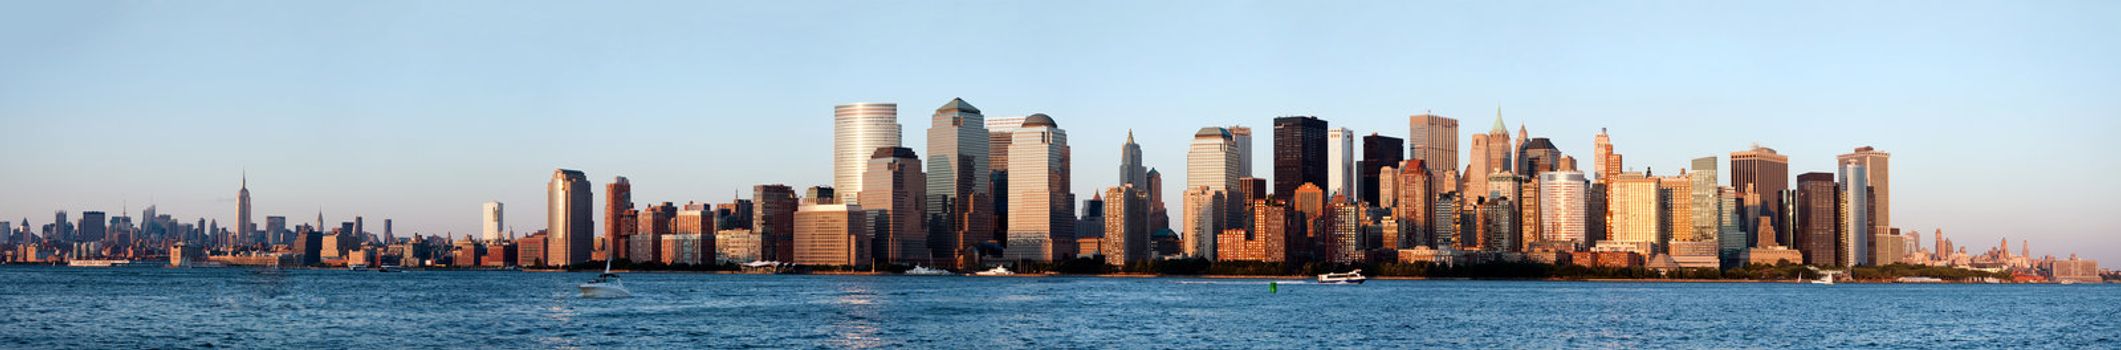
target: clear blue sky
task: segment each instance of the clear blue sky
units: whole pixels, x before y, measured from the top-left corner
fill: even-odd
[[[153,201],[166,213],[232,222],[238,174],[248,168],[258,213],[311,221],[320,206],[331,221],[394,218],[401,231],[475,233],[481,201],[505,201],[513,228],[526,233],[543,227],[542,189],[553,167],[585,170],[599,188],[617,174],[634,180],[637,201],[724,201],[758,183],[829,184],[832,105],[860,101],[898,101],[909,146],[922,152],[930,109],[963,96],[993,116],[1049,113],[1071,134],[1079,195],[1114,183],[1120,140],[1134,128],[1151,164],[1181,183],[1185,141],[1200,126],[1240,124],[1261,128],[1255,150],[1271,146],[1264,130],[1275,115],[1310,114],[1363,133],[1406,136],[1406,116],[1426,110],[1461,119],[1467,133],[1487,129],[1499,105],[1512,130],[1521,123],[1573,155],[1589,154],[1591,136],[1606,126],[1631,168],[1674,172],[1694,156],[1723,155],[1757,141],[1793,156],[1793,172],[1831,171],[1832,156],[1866,144],[1893,153],[1894,226],[1945,233],[1980,250],[2003,238],[2032,240],[2035,254],[2082,254],[2121,264],[2121,221],[2112,212],[2121,184],[2101,177],[2121,170],[2112,154],[2121,125],[2121,2],[2108,1],[1385,2],[890,2],[438,2],[4,1],[0,14],[0,218],[47,223],[53,210],[138,210]],[[1254,172],[1271,174],[1263,150]]]

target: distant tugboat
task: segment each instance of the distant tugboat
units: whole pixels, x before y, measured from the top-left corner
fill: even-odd
[[[1362,284],[1368,279],[1360,273],[1360,268],[1352,271],[1343,273],[1330,273],[1318,275],[1318,283],[1323,284]]]

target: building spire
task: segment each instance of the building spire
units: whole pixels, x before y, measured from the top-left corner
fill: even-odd
[[[1127,144],[1133,144],[1135,143],[1134,138],[1133,131],[1132,133],[1131,127],[1128,131],[1126,141]]]
[[[1505,124],[1502,119],[1501,106],[1498,104],[1496,111],[1496,117],[1491,132],[1497,134],[1507,134],[1507,129]]]

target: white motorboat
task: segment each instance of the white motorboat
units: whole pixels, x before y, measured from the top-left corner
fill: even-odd
[[[1832,271],[1823,271],[1821,277],[1818,279],[1810,281],[1811,284],[1830,285],[1835,285],[1834,275],[1836,274]]]
[[[625,298],[630,297],[630,292],[623,285],[618,275],[610,272],[610,261],[607,259],[607,265],[604,271],[595,279],[579,286],[583,298]]]
[[[916,267],[905,272],[904,275],[921,275],[925,276],[942,275],[953,275],[950,271],[922,266],[916,266]]]
[[[973,273],[973,275],[980,276],[1005,276],[1014,275],[1017,274],[1009,270],[1004,266],[998,266],[993,269]]]
[[[1330,273],[1318,275],[1318,283],[1323,284],[1362,284],[1368,279],[1360,273],[1360,268],[1352,271],[1343,273]]]

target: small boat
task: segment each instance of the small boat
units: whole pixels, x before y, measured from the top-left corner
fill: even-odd
[[[359,271],[364,269],[367,267],[366,264],[356,263],[348,263],[347,267],[349,271]]]
[[[1820,279],[1810,281],[1809,283],[1813,284],[1828,285],[1834,285],[1834,273],[1823,273]]]
[[[378,272],[402,272],[397,266],[383,265],[379,265],[376,270]]]
[[[610,261],[607,259],[607,265],[603,273],[590,282],[578,285],[583,298],[625,298],[630,297],[630,292],[623,285],[618,275],[610,272]]]
[[[1014,275],[1017,274],[1009,270],[1004,266],[998,266],[993,269],[973,273],[973,275],[980,276],[1005,276]]]
[[[953,275],[950,271],[922,266],[916,266],[916,267],[905,272],[904,275],[918,275],[922,276],[945,275]]]
[[[1352,271],[1343,273],[1330,273],[1318,275],[1318,283],[1323,284],[1362,284],[1368,279],[1360,273],[1360,268]]]

